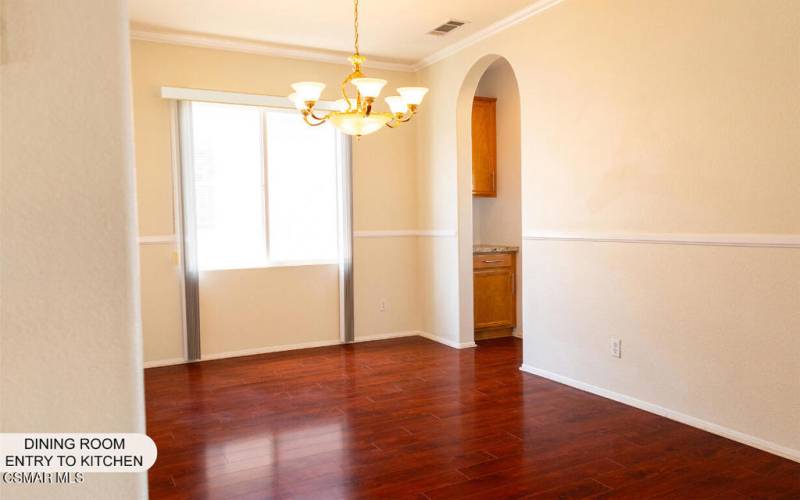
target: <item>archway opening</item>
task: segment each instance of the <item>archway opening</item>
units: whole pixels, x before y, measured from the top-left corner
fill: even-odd
[[[508,60],[498,55],[487,55],[477,61],[467,74],[458,97],[458,170],[460,310],[461,342],[468,342],[508,336],[522,337],[522,270],[520,249],[522,244],[520,95],[516,76]]]

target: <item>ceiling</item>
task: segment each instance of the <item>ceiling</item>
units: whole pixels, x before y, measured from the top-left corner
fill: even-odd
[[[185,32],[276,44],[286,47],[306,48],[351,53],[353,46],[353,6],[351,0],[130,0],[130,17],[134,30],[147,30],[165,32]],[[360,51],[368,57],[388,63],[412,64],[489,26],[536,2],[532,0],[361,0],[359,6]],[[469,22],[446,36],[427,35],[428,31],[451,19]]]

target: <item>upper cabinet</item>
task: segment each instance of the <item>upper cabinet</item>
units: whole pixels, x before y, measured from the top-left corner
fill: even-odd
[[[473,196],[484,197],[496,197],[497,188],[496,119],[496,98],[480,97],[476,96],[473,101],[472,116],[472,190]]]

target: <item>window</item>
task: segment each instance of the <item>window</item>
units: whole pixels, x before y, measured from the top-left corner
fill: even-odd
[[[274,265],[337,261],[338,253],[338,205],[339,153],[337,132],[331,126],[307,127],[294,112],[245,106],[191,102],[191,153],[199,270],[250,268]]]

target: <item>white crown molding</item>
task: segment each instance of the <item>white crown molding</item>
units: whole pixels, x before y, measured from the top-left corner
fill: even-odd
[[[354,231],[353,236],[356,238],[386,238],[409,237],[455,237],[457,234],[456,230],[367,230],[365,231]]]
[[[645,401],[613,391],[526,364],[521,364],[520,371],[538,376],[637,408],[724,437],[800,463],[800,450],[793,449],[711,422]]]
[[[564,0],[538,0],[530,5],[498,21],[475,33],[463,39],[443,48],[423,58],[412,66],[413,70],[417,71],[442,60],[454,54],[487,38],[503,31],[558,4]]]
[[[130,35],[133,40],[247,53],[294,59],[345,65],[350,53],[328,51],[302,47],[292,47],[266,42],[214,36],[196,33],[150,29],[144,26],[131,27]],[[431,65],[483,40],[507,29],[562,2],[564,0],[538,0],[530,5],[488,26],[469,36],[443,48],[411,64],[368,59],[363,66],[370,68],[404,72],[414,72]]]
[[[131,39],[142,41],[229,51],[271,56],[291,59],[312,61],[342,65],[349,65],[347,58],[352,54],[341,52],[324,51],[308,48],[290,47],[264,42],[218,37],[201,34],[170,31],[152,30],[143,27],[131,28]],[[414,65],[377,60],[368,58],[364,66],[370,68],[406,72],[414,72]]]
[[[620,243],[713,246],[746,247],[787,248],[800,248],[800,235],[792,234],[735,234],[731,233],[691,234],[661,233],[605,233],[538,231],[523,235],[523,240],[607,242]]]

